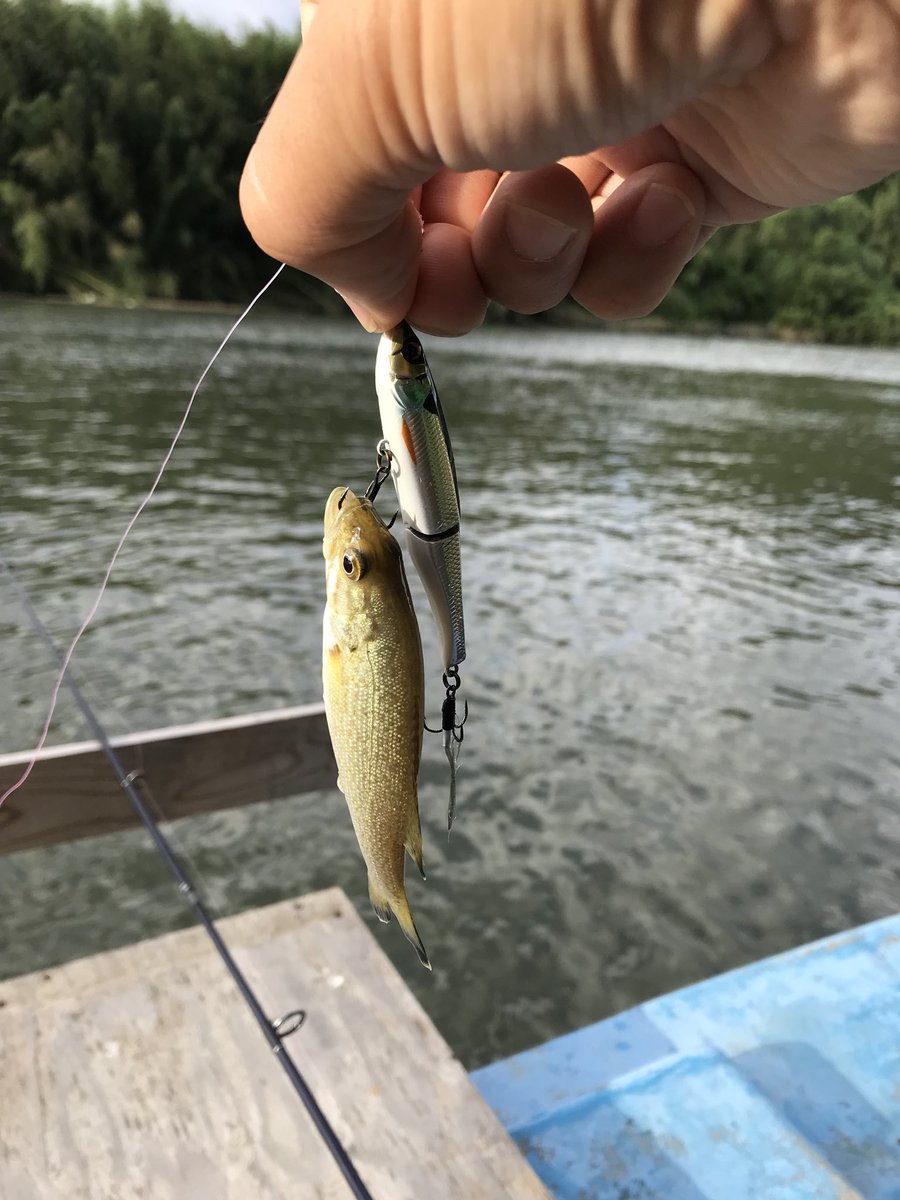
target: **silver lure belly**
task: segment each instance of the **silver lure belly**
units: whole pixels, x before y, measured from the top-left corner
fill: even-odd
[[[415,383],[396,377],[389,367],[390,342],[386,335],[379,347],[376,380],[383,434],[391,449],[391,472],[402,520],[408,531],[407,549],[426,591],[441,642],[444,668],[460,664],[466,655],[463,607],[459,526],[460,520],[457,484],[449,436],[431,376]]]

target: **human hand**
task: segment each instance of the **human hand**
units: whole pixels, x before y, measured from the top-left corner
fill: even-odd
[[[645,314],[662,300],[684,265],[717,227],[844,195],[880,179],[900,165],[900,0],[669,0],[344,0],[303,0],[304,41],[248,159],[241,185],[241,206],[251,234],[266,252],[335,286],[367,329],[388,329],[404,317],[424,331],[454,336],[479,325],[490,297],[524,314],[549,308],[569,293],[598,317],[619,318]]]

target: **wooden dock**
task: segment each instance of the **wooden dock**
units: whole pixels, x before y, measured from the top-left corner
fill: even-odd
[[[202,930],[190,929],[0,984],[0,1196],[7,1200],[345,1200],[349,1191]],[[376,1200],[549,1200],[549,1195],[339,888],[223,919],[218,925],[271,1017],[302,1007],[308,1020],[286,1044]]]

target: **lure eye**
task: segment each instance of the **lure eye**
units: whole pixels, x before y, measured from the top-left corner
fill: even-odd
[[[342,557],[341,567],[346,576],[353,581],[358,581],[366,572],[368,565],[366,558],[362,553],[355,549],[348,549]]]
[[[420,342],[412,336],[403,343],[402,350],[402,354],[405,361],[411,365],[422,365],[425,361],[424,352]]]

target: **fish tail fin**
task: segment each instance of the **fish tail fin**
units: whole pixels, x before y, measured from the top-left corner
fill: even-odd
[[[404,892],[400,899],[395,899],[392,905],[392,909],[405,936],[415,950],[420,961],[424,967],[430,971],[432,967],[425,948],[418,933]]]
[[[406,839],[405,846],[418,869],[423,880],[427,879],[424,870],[422,836],[418,813],[416,812]]]
[[[378,920],[387,922],[392,914],[396,917],[402,931],[415,950],[420,961],[428,970],[432,969],[427,953],[416,928],[404,890],[400,894],[390,897],[369,877],[369,896]]]

